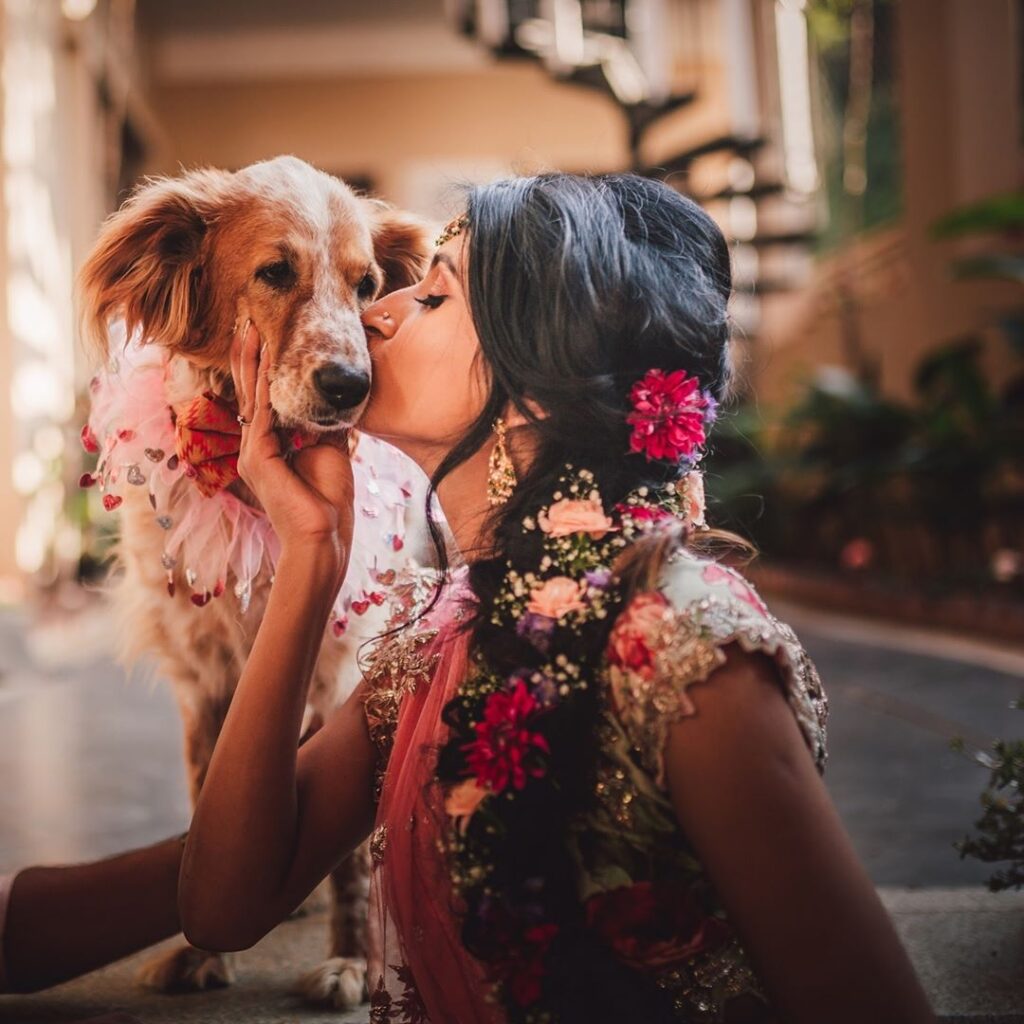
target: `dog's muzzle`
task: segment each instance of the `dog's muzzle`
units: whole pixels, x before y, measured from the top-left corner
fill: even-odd
[[[323,365],[313,373],[313,380],[318,393],[331,407],[340,412],[355,408],[367,397],[370,387],[370,377],[365,371],[354,370],[342,363],[334,362]]]

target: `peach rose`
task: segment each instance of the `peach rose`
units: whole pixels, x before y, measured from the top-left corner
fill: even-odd
[[[609,659],[612,664],[637,673],[645,678],[649,677],[654,668],[654,651],[659,631],[666,618],[669,603],[658,591],[637,595],[619,618],[609,637]]]
[[[541,585],[532,590],[527,610],[535,614],[547,616],[554,619],[559,619],[571,611],[580,611],[586,608],[582,598],[586,587],[565,576],[558,576],[547,580]]]
[[[600,500],[588,499],[579,500],[563,499],[554,503],[547,511],[540,514],[538,520],[541,530],[554,537],[566,536],[575,533],[586,533],[598,540],[614,529],[613,521],[604,513]]]
[[[703,474],[697,470],[691,470],[684,479],[681,498],[685,517],[696,526],[705,526],[705,499]]]
[[[460,824],[460,831],[464,834],[468,826],[469,820],[479,805],[488,795],[488,790],[478,785],[476,779],[469,779],[456,786],[450,791],[445,800],[445,812],[451,817],[463,819]]]

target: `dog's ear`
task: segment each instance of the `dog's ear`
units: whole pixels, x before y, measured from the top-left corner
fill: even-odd
[[[397,209],[382,200],[374,199],[365,199],[370,217],[375,256],[385,275],[382,294],[408,287],[421,279],[426,270],[432,250],[429,240],[430,231],[428,223],[412,214]]]
[[[143,340],[175,348],[187,348],[190,335],[201,322],[210,297],[202,268],[210,222],[226,198],[229,172],[202,169],[176,179],[159,179],[146,183],[103,225],[97,242],[81,268],[78,279],[82,335],[87,347],[103,362],[108,358],[107,331],[109,322],[118,316],[124,321],[127,338],[140,329]]]

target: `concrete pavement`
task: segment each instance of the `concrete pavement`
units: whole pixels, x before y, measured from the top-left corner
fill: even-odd
[[[955,735],[980,748],[996,736],[1024,731],[1024,714],[1008,710],[1009,701],[1024,694],[1024,656],[951,638],[819,614],[770,601],[775,613],[792,623],[818,665],[832,702],[827,784],[869,874],[878,886],[943,1019],[1008,1024],[1024,1017],[1024,895],[985,893],[980,886],[990,871],[985,865],[959,859],[952,846],[977,816],[984,769],[948,747]],[[0,872],[30,862],[88,859],[172,835],[186,827],[188,812],[176,709],[165,687],[125,676],[108,661],[102,613],[34,630],[18,612],[0,613],[0,780]],[[0,998],[0,1022],[68,1020],[117,1005],[154,1024],[172,1020],[335,1021],[337,1015],[308,1013],[285,993],[296,975],[321,959],[323,923],[311,918],[284,923],[255,950],[241,956],[239,981],[230,991],[172,999],[139,993],[129,981],[134,967],[128,962],[32,999]]]

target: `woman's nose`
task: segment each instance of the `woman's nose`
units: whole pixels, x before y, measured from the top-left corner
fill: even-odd
[[[412,306],[412,287],[391,293],[375,302],[365,309],[361,317],[364,327],[376,332],[385,338],[390,338],[399,327],[407,312]]]

